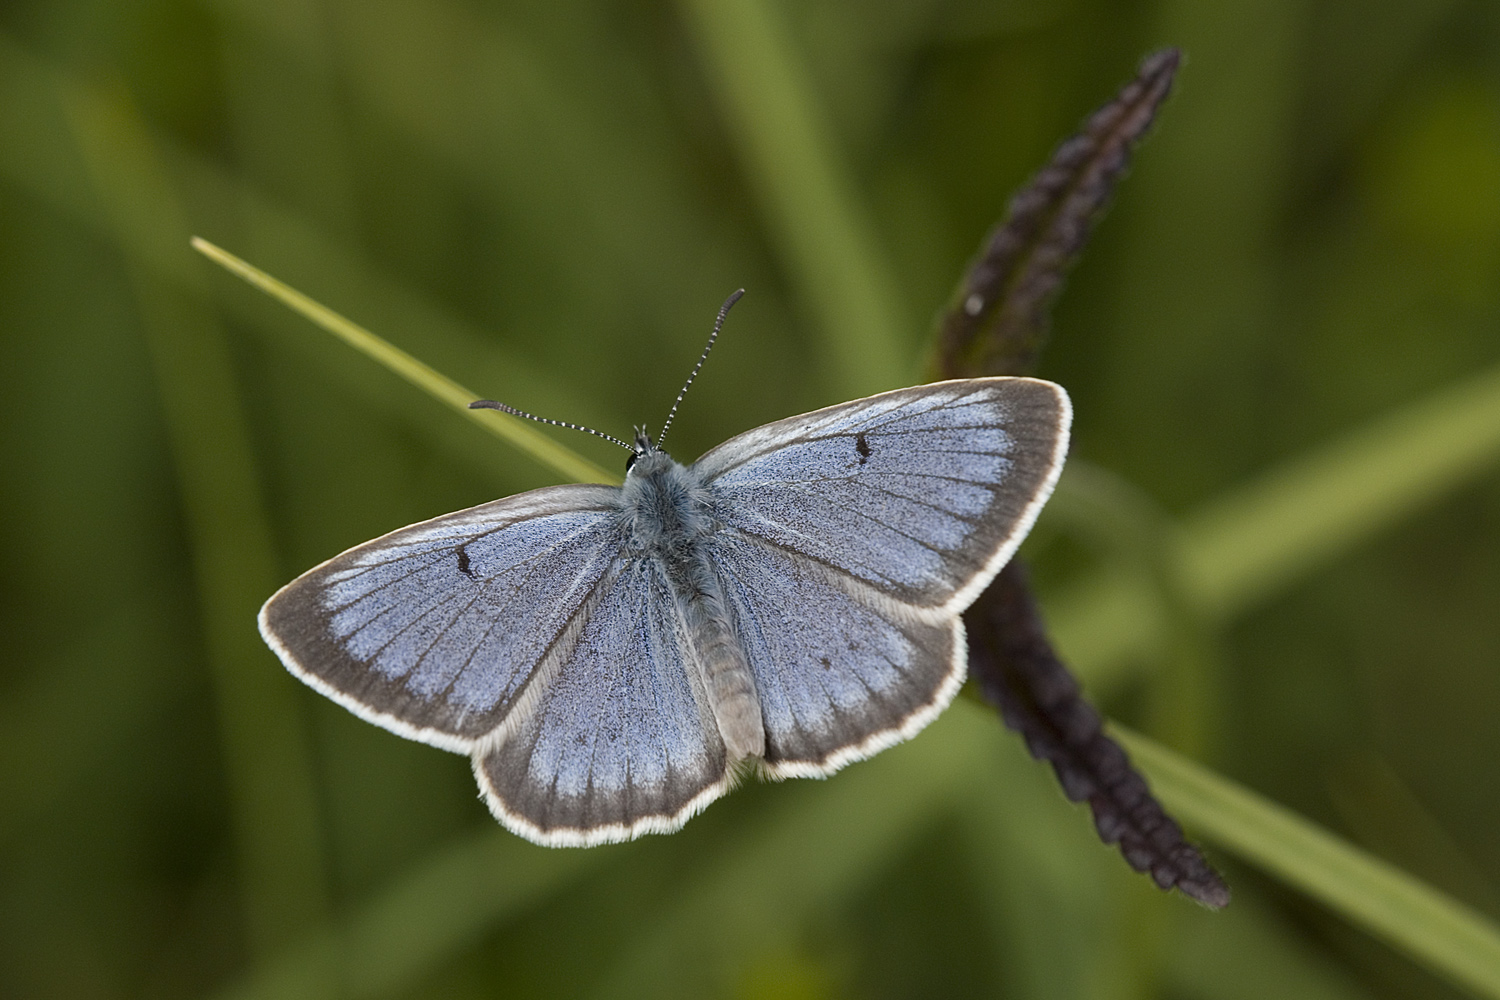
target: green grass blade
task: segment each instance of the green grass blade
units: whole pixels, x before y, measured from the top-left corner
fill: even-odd
[[[1496,463],[1500,456],[1500,367],[1444,389],[1375,420],[1311,455],[1285,463],[1253,484],[1219,500],[1197,513],[1184,527],[1183,571],[1198,603],[1210,616],[1220,620],[1283,589],[1286,582],[1346,551]]]
[[[1366,853],[1289,810],[1140,735],[1116,725],[1111,730],[1150,779],[1154,791],[1172,812],[1209,839],[1316,899],[1453,982],[1483,997],[1500,998],[1500,928],[1483,916],[1410,875]]]
[[[479,396],[376,335],[201,237],[192,237],[192,246],[205,256],[287,306],[508,443],[574,482],[618,483],[620,479],[557,442],[520,419],[498,411],[469,409],[467,405]]]
[[[343,969],[343,995],[353,999],[394,995],[410,989],[436,965],[473,945],[483,932],[615,858],[609,852],[541,849],[500,830],[487,831],[434,851],[338,923],[308,937],[303,943],[257,966],[249,976],[218,994],[219,1000],[265,1000],[306,994],[319,970],[334,965]]]
[[[305,928],[326,920],[328,882],[309,737],[297,709],[297,685],[271,663],[254,629],[255,611],[279,582],[270,528],[225,333],[203,304],[158,280],[147,263],[166,243],[178,243],[186,229],[185,216],[142,120],[124,94],[63,85],[58,92],[126,263],[156,377],[177,476],[200,602],[206,658],[212,671],[251,948],[268,955],[290,944]]]
[[[757,190],[769,230],[801,293],[820,321],[838,390],[853,397],[898,386],[911,379],[915,357],[904,356],[907,329],[895,292],[897,287],[853,182],[835,150],[812,84],[774,7],[763,0],[685,0],[679,6],[693,34],[748,177]]]
[[[1183,521],[1178,559],[1187,595],[1210,623],[1227,621],[1488,469],[1500,461],[1500,368],[1495,368],[1416,401],[1310,453],[1273,468],[1255,481],[1203,507]],[[1108,570],[1049,602],[1049,619],[1057,646],[1092,685],[1106,684],[1122,676],[1122,669],[1159,648],[1165,627],[1150,590],[1132,573]]]

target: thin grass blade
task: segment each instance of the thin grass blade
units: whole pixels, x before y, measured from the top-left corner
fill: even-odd
[[[326,919],[330,901],[310,742],[285,674],[270,668],[253,626],[255,610],[277,582],[270,528],[225,334],[210,311],[154,277],[146,262],[186,229],[184,213],[143,123],[124,90],[86,90],[64,86],[58,91],[126,262],[156,376],[176,470],[201,607],[206,658],[213,675],[248,934],[253,949],[265,955],[284,947],[306,928]]]
[[[855,184],[832,139],[833,134],[804,65],[775,4],[759,0],[684,0],[678,5],[695,40],[748,177],[759,196],[768,229],[803,297],[820,322],[837,391],[850,398],[901,385],[911,377],[902,345],[906,328],[895,281]]]
[[[205,256],[287,306],[508,443],[572,481],[612,484],[620,479],[513,416],[492,410],[470,410],[468,405],[479,396],[362,327],[203,238],[193,237],[192,246]]]

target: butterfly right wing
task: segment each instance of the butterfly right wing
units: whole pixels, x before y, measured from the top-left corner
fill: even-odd
[[[766,771],[774,777],[822,775],[914,734],[945,707],[964,680],[967,653],[960,615],[1011,556],[1051,491],[1065,455],[1071,409],[1062,388],[1033,379],[988,378],[937,383],[889,392],[776,422],[739,435],[703,456],[693,467],[706,478],[721,526],[711,551],[759,692],[766,733]]]
[[[703,455],[692,467],[709,482],[723,525],[842,572],[900,603],[958,614],[975,599],[1023,539],[1055,484],[1066,452],[1072,407],[1060,386],[1034,379],[994,377],[932,383],[883,393],[777,421],[738,435]]]
[[[293,674],[361,717],[407,737],[454,751],[472,753],[480,740],[497,732],[534,684],[539,664],[572,638],[622,549],[616,512],[619,490],[603,486],[559,486],[532,491],[403,528],[347,551],[298,577],[266,601],[259,618],[262,636]]]

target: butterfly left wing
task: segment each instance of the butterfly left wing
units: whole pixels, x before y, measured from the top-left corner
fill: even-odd
[[[600,585],[598,598],[570,643],[540,667],[546,679],[518,719],[493,746],[475,749],[474,771],[494,815],[513,832],[548,846],[582,846],[627,840],[644,833],[673,831],[732,785],[731,765],[690,650],[688,631],[679,602],[656,559],[624,559]]]
[[[509,829],[535,842],[552,845],[594,844],[675,828],[730,786],[730,764],[696,670],[690,669],[685,627],[676,597],[654,561],[626,557],[615,487],[565,486],[534,491],[403,528],[341,554],[292,581],[261,609],[261,634],[294,674],[362,717],[414,739],[472,755],[477,779],[492,811]]]
[[[621,539],[615,514],[619,490],[602,486],[558,486],[514,496],[403,528],[354,548],[301,575],[270,598],[260,612],[261,635],[293,674],[361,717],[413,739],[465,754],[501,727],[535,684],[537,667],[587,613],[600,582],[620,555]]]
[[[721,530],[710,554],[730,600],[760,696],[767,738],[766,767],[772,776],[823,774],[915,733],[945,707],[964,679],[966,650],[960,615],[1011,556],[1052,490],[1065,456],[1071,411],[1063,389],[1037,379],[991,378],[938,383],[890,392],[773,423],[738,436],[709,452],[693,467],[706,475]]]

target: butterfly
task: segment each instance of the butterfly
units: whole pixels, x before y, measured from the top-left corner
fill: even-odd
[[[262,636],[293,674],[354,713],[405,737],[470,756],[484,799],[504,827],[541,845],[586,846],[675,830],[751,770],[771,779],[822,776],[916,734],[947,706],[966,677],[966,642],[960,616],[1013,554],[1053,489],[1067,450],[1071,405],[1063,388],[1040,379],[995,377],[939,382],[882,393],[777,421],[735,436],[686,466],[669,457],[650,436],[638,431],[622,486],[564,485],[538,489],[402,528],[343,553],[296,578],[268,600],[258,616]]]

